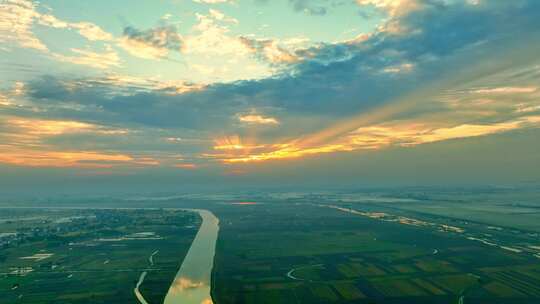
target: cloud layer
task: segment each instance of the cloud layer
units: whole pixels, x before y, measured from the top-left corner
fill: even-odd
[[[469,1],[357,0],[355,8],[377,10],[385,15],[384,21],[376,30],[348,40],[310,42],[300,38],[265,37],[235,33],[235,27],[243,21],[211,8],[195,15],[196,22],[186,33],[180,34],[181,25],[161,25],[142,30],[134,26],[125,27],[118,38],[89,22],[68,22],[37,11],[33,2],[11,0],[2,4],[1,14],[8,23],[0,23],[0,41],[47,53],[55,60],[105,71],[77,76],[47,72],[0,91],[0,137],[3,141],[0,162],[13,165],[99,168],[130,167],[163,167],[189,171],[244,172],[235,166],[325,155],[394,149],[414,149],[424,145],[540,128],[540,60],[536,57],[540,50],[539,31],[540,3],[536,1]],[[268,77],[237,77],[238,81],[198,83],[179,76],[177,80],[112,73],[108,69],[121,69],[130,58],[121,57],[121,48],[135,57],[156,62],[198,54],[200,62],[184,62],[194,72],[212,74],[228,69],[233,75],[250,68],[251,61],[268,66]],[[74,30],[89,43],[101,43],[99,48],[72,48],[65,52],[52,51],[31,31],[33,24]],[[291,1],[292,9],[323,18],[333,8],[343,5],[341,1]],[[204,6],[226,1],[197,1]]]
[[[133,55],[138,57],[151,59],[154,58],[164,58],[168,56],[169,51],[180,52],[183,44],[183,39],[174,26],[164,26],[142,31],[130,26],[124,28],[124,29],[120,44],[121,46]]]

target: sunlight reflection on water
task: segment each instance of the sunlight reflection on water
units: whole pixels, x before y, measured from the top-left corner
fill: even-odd
[[[169,290],[165,299],[165,304],[213,304],[210,294],[211,288],[211,274],[213,266],[215,251],[215,247],[219,229],[219,220],[210,212],[206,210],[189,210],[199,213],[203,220],[200,228],[182,264],[178,273]]]

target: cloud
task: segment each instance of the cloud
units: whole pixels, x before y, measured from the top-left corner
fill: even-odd
[[[280,148],[272,148],[254,153],[235,153],[218,155],[226,162],[246,162],[299,157],[316,154],[381,148],[390,145],[415,145],[432,142],[494,134],[532,127],[538,127],[535,116],[508,117],[507,112],[498,109],[502,101],[511,108],[517,94],[536,93],[536,86],[508,86],[481,90],[482,94],[504,94],[510,97],[460,118],[461,113],[447,112],[436,104],[441,91],[452,90],[461,85],[468,85],[474,80],[478,88],[483,86],[478,84],[493,82],[494,74],[500,83],[509,83],[509,75],[520,73],[524,75],[531,74],[530,83],[535,75],[521,70],[526,66],[534,66],[538,40],[530,41],[526,39],[520,42],[519,53],[510,54],[498,41],[502,34],[507,40],[518,27],[510,26],[503,30],[492,22],[495,18],[488,16],[494,12],[501,13],[492,7],[479,11],[472,11],[461,5],[444,7],[445,12],[454,9],[462,16],[452,15],[442,19],[437,8],[431,8],[416,14],[438,16],[435,24],[445,24],[444,28],[454,28],[453,23],[463,19],[475,20],[476,26],[472,32],[470,27],[443,49],[433,44],[436,40],[434,34],[443,28],[433,29],[428,25],[434,23],[424,19],[422,26],[415,22],[414,27],[422,30],[399,36],[382,32],[358,44],[359,50],[350,49],[356,55],[345,61],[347,65],[339,63],[320,65],[316,57],[296,66],[301,73],[295,74],[294,83],[301,88],[320,88],[335,79],[342,79],[340,91],[331,94],[334,110],[341,106],[351,109],[354,105],[337,102],[339,94],[349,87],[343,79],[363,80],[357,93],[348,92],[348,96],[371,96],[370,101],[378,101],[378,111],[342,121],[335,126],[301,138],[284,142]],[[415,117],[418,123],[422,123],[424,118],[418,115],[428,112],[438,113],[439,125],[429,121],[422,127],[412,123],[408,126],[386,129],[375,124],[379,121],[390,119],[394,116]],[[370,135],[354,136],[349,133],[362,124],[367,125],[363,131],[377,132]],[[376,89],[380,82],[400,92],[396,96]],[[310,73],[326,76],[314,86],[315,81],[303,84]],[[412,74],[418,82],[408,82],[412,77],[403,75],[400,70],[394,70],[396,66],[407,68],[407,74]],[[316,105],[313,98],[295,98],[308,101],[312,111]],[[413,62],[415,66],[390,64],[394,58],[396,62]],[[533,22],[534,16],[522,11],[520,15],[529,16],[522,21]],[[353,70],[359,74],[346,76],[349,67],[358,67]],[[462,66],[463,73],[452,73],[457,66]],[[356,102],[356,108],[362,113],[362,105]],[[378,71],[393,72],[386,77]],[[399,96],[405,96],[407,102],[401,103]],[[284,87],[280,87],[289,93],[295,90]],[[503,122],[485,122],[486,118]],[[468,88],[462,90],[470,92],[479,91]],[[364,105],[364,112],[370,113],[369,108]],[[493,38],[493,45],[485,42]],[[446,122],[451,126],[439,126]],[[473,118],[479,123],[470,123]],[[482,61],[491,63],[483,66]],[[492,64],[495,57],[498,64]],[[493,27],[499,31],[489,31]],[[460,122],[465,118],[470,122]],[[526,83],[523,77],[518,80]],[[517,6],[520,10],[528,8]],[[378,77],[379,81],[370,82]],[[535,44],[535,50],[529,48]],[[514,58],[520,58],[520,64]],[[419,103],[423,107],[414,107]],[[506,52],[506,57],[499,57]],[[512,10],[506,12],[512,14]]]
[[[393,17],[403,15],[408,13],[421,7],[421,1],[415,0],[356,0],[357,4],[361,6],[372,6],[379,9],[384,10],[388,15]]]
[[[80,35],[91,41],[104,40],[106,41],[114,39],[112,35],[106,32],[97,25],[89,22],[69,22],[61,20],[50,14],[43,14],[37,11],[39,3],[27,0],[5,0],[0,5],[0,42],[4,43],[11,42],[17,43],[20,47],[34,49],[44,52],[49,52],[48,47],[33,33],[33,27],[37,24],[48,27],[68,29],[74,29],[78,31]]]
[[[70,51],[76,55],[70,56],[56,53],[52,55],[54,59],[55,58],[60,61],[67,62],[80,65],[84,65],[100,69],[106,69],[112,66],[120,66],[120,59],[118,55],[111,47],[107,47],[105,52],[99,53],[88,50],[73,48]]]
[[[114,39],[111,33],[106,32],[97,25],[89,22],[68,22],[60,20],[53,15],[49,14],[36,14],[37,18],[37,22],[41,25],[56,28],[76,29],[80,35],[84,37],[90,41],[109,41]]]
[[[218,10],[214,9],[209,9],[209,13],[211,17],[215,20],[228,23],[238,24],[239,22],[236,18],[230,17],[226,15],[222,12]]]
[[[254,151],[262,151],[270,146],[267,145],[257,144],[249,142],[249,140],[243,140],[237,135],[233,136],[226,136],[215,139],[213,149],[217,151],[225,151],[229,153],[232,151],[238,151],[241,153],[250,153]],[[215,154],[211,155],[209,154],[208,156],[219,158],[221,157]]]
[[[36,136],[36,138],[40,136],[49,136],[66,134],[71,133],[79,133],[90,132],[104,134],[126,134],[128,130],[120,130],[107,128],[98,125],[82,122],[72,121],[49,120],[24,118],[16,117],[8,117],[5,122],[15,133],[24,134],[27,136]]]
[[[414,67],[414,65],[410,63],[404,63],[402,64],[397,64],[399,65],[385,67],[382,71],[386,73],[403,73],[410,72]]]
[[[126,27],[124,30],[123,36],[118,44],[131,54],[137,57],[148,59],[162,59],[167,57],[170,51],[176,52],[180,52],[183,45],[183,38],[177,31],[176,27],[172,26],[163,26],[142,31],[132,27]]]
[[[330,120],[336,120],[384,105],[399,97],[410,93],[445,77],[448,73],[470,69],[472,63],[505,48],[502,43],[486,44],[485,42],[502,36],[515,37],[522,27],[533,28],[530,24],[517,27],[514,23],[507,23],[505,28],[495,21],[502,11],[489,8],[469,10],[466,6],[456,4],[413,12],[422,15],[415,18],[404,17],[403,22],[422,31],[399,36],[380,32],[357,44],[329,44],[310,50],[310,56],[295,65],[291,69],[271,78],[205,86],[195,90],[186,89],[185,93],[167,97],[162,91],[151,90],[114,93],[117,89],[114,82],[90,87],[76,87],[69,90],[64,87],[65,80],[55,79],[33,82],[31,97],[44,104],[74,102],[90,109],[102,109],[98,112],[84,113],[93,119],[113,117],[125,123],[137,123],[157,127],[178,127],[191,129],[204,128],[211,130],[233,123],[230,118],[254,108],[273,109],[306,122],[309,126],[303,126],[306,132],[322,126]],[[227,30],[220,27],[210,15],[201,16],[198,26],[207,29],[198,36],[186,38],[186,51],[215,55],[232,53],[238,55],[246,46],[227,34]],[[503,11],[511,15],[521,15],[520,23],[535,22],[535,9],[526,6],[513,10]],[[451,40],[441,38],[441,32],[455,31]],[[296,129],[301,127],[295,127],[285,119],[282,123],[284,128]],[[209,117],[213,118],[205,125],[201,123]]]
[[[319,16],[326,15],[329,9],[343,4],[347,1],[337,0],[289,0],[290,5],[292,5],[293,9],[298,12],[302,12],[309,15]]]
[[[386,125],[365,127],[358,129],[350,134],[349,139],[351,144],[356,145],[358,149],[369,148],[380,149],[392,145],[396,145],[409,147],[422,144],[448,140],[482,136],[506,132],[530,126],[529,119],[527,117],[514,120],[489,124],[458,124],[454,126],[444,127],[438,127],[424,123],[398,122],[390,123]]]
[[[149,164],[142,158],[137,158],[126,154],[106,152],[81,150],[73,149],[69,151],[59,150],[47,144],[46,139],[69,134],[99,134],[105,136],[125,135],[129,131],[109,128],[93,124],[75,121],[48,120],[18,117],[3,117],[3,121],[0,125],[0,139],[2,139],[2,153],[0,157],[0,163],[22,166],[39,167],[71,167],[94,168],[110,168],[119,164],[127,164],[136,165]]]
[[[11,104],[11,102],[9,102],[8,97],[1,93],[0,94],[0,106],[10,106]]]
[[[325,144],[305,147],[294,142],[284,143],[277,150],[275,147],[258,152],[251,150],[238,150],[223,154],[215,155],[225,163],[242,163],[299,158],[312,155],[332,153],[382,149],[392,146],[410,147],[435,142],[483,136],[507,132],[524,128],[540,128],[540,116],[528,116],[515,120],[491,124],[460,124],[456,126],[439,128],[415,123],[410,124],[402,123],[386,126],[372,126],[360,128],[344,137]]]
[[[276,118],[272,117],[266,117],[261,115],[253,114],[248,114],[246,115],[239,115],[238,118],[239,121],[244,123],[251,124],[273,125],[275,125],[279,124],[279,122]]]
[[[112,128],[86,122],[71,120],[53,120],[47,119],[29,118],[22,116],[2,116],[2,122],[0,125],[0,139],[8,146],[15,146],[22,148],[34,149],[38,147],[46,147],[48,142],[51,138],[69,135],[87,135],[110,136],[125,135],[130,132],[125,129]]]
[[[98,26],[92,23],[86,22],[75,23],[71,24],[71,27],[77,29],[81,35],[91,41],[108,41],[113,40],[113,36],[109,33],[104,31]]]
[[[13,149],[11,150],[5,150],[0,156],[0,163],[20,166],[33,167],[68,167],[91,168],[110,168],[119,163],[132,163],[134,160],[131,156],[123,154],[108,154],[92,151],[76,151],[72,152],[62,151],[45,151],[42,149],[37,150],[21,149]]]
[[[478,89],[474,91],[474,93],[481,94],[507,94],[528,93],[532,93],[536,91],[537,91],[538,87],[498,87],[494,88],[490,88]]]
[[[192,79],[201,79],[205,82],[218,82],[265,77],[269,76],[272,71],[267,65],[263,65],[252,57],[253,51],[243,44],[232,29],[240,23],[236,18],[227,15],[216,9],[208,9],[206,13],[195,13],[196,22],[186,32],[181,38],[179,47],[172,49],[182,53],[189,74]],[[151,58],[163,58],[170,52],[165,48],[149,44],[145,41],[121,38],[120,45],[138,57]]]
[[[108,95],[133,95],[137,93],[159,92],[168,95],[173,95],[186,93],[192,91],[198,91],[204,89],[205,85],[198,84],[181,80],[164,80],[157,77],[139,77],[115,73],[106,73],[108,74],[98,77],[91,78],[71,79],[67,85],[69,88],[75,89],[90,88],[96,86],[111,90]]]
[[[198,22],[193,28],[195,34],[186,37],[185,42],[185,52],[188,53],[206,56],[216,55],[225,56],[233,56],[237,58],[243,58],[248,52],[247,48],[235,37],[229,34],[230,30],[228,25],[239,23],[236,19],[226,16],[221,12],[216,10],[210,9],[206,15],[202,14],[195,14]]]
[[[314,3],[316,1],[304,0],[289,0],[295,11],[303,12],[307,14],[314,15],[324,15],[328,12],[327,11],[326,7],[320,4]]]
[[[288,64],[295,63],[301,60],[301,57],[293,52],[295,51],[290,51],[281,46],[277,41],[270,39],[256,39],[245,37],[239,37],[240,41],[254,54],[259,58],[265,62],[268,62],[272,64]]]
[[[104,77],[77,79],[58,76],[35,79],[25,84],[25,98],[32,105],[9,110],[18,115],[95,124],[141,130],[129,134],[132,138],[121,143],[97,139],[92,143],[104,145],[110,151],[151,151],[162,164],[174,154],[187,155],[186,163],[245,162],[349,151],[358,151],[395,146],[413,146],[430,142],[489,135],[536,127],[537,123],[534,112],[519,110],[537,106],[537,55],[540,45],[537,33],[540,8],[539,2],[530,1],[512,5],[508,2],[473,6],[459,2],[427,6],[393,17],[410,30],[397,34],[386,31],[379,31],[359,40],[322,45],[306,49],[282,48],[302,59],[284,68],[272,77],[200,86],[184,82],[171,83],[172,89],[163,81],[112,74]],[[259,51],[261,57],[266,48],[281,45],[257,40],[243,42],[228,29],[236,23],[218,13],[200,14],[192,34],[182,40],[183,50],[210,58],[225,56],[242,59]],[[273,126],[272,118],[279,122],[279,128],[247,128],[243,123],[266,123]],[[193,145],[164,140],[164,138],[197,138],[202,140]],[[231,138],[220,143],[212,143],[212,138]]]
[[[16,81],[12,86],[10,89],[4,90],[0,90],[0,106],[16,106],[14,100],[20,97],[23,97],[27,92],[25,83],[20,81]]]
[[[497,11],[488,10],[478,11],[470,11],[458,5],[439,9],[433,8],[420,12],[418,18],[405,18],[404,20],[409,26],[422,29],[420,33],[412,33],[404,37],[396,37],[383,33],[379,33],[357,44],[333,44],[311,50],[312,55],[309,60],[295,67],[294,73],[296,77],[286,77],[257,81],[248,81],[229,86],[216,86],[222,92],[233,91],[238,88],[238,92],[249,91],[248,88],[267,90],[274,92],[278,91],[278,85],[271,87],[274,83],[284,86],[280,93],[296,96],[307,87],[312,88],[309,82],[321,84],[322,89],[311,96],[317,100],[319,95],[325,99],[327,94],[318,94],[327,91],[339,99],[340,93],[331,86],[339,86],[351,89],[359,85],[358,91],[363,95],[379,88],[375,82],[388,82],[391,87],[395,78],[389,79],[378,73],[387,68],[393,68],[402,64],[415,65],[417,74],[413,75],[429,80],[439,72],[445,56],[450,56],[467,47],[474,48],[476,44],[506,32],[515,30],[511,24],[506,30],[494,22]],[[227,30],[217,26],[211,15],[198,15],[199,23],[195,28],[201,30],[202,37],[192,37],[188,51],[219,54],[246,51],[245,44],[234,43],[234,37],[223,38],[222,34],[226,34]],[[440,33],[452,29],[456,31],[452,40],[441,40]],[[407,86],[414,86],[415,82],[405,78]],[[243,41],[256,47],[258,41]],[[287,98],[290,106],[298,98]],[[400,79],[394,89],[399,91],[403,84],[399,86]],[[482,45],[477,45],[476,50],[483,50]],[[311,101],[311,107],[319,103]],[[334,99],[333,106],[340,103]],[[471,51],[471,58],[476,55]],[[462,27],[468,30],[459,31]],[[368,85],[361,85],[364,81]],[[367,99],[373,99],[369,95]]]
[[[0,41],[2,44],[10,42],[15,42],[21,47],[34,49],[45,52],[49,49],[34,34],[32,30],[34,19],[39,17],[40,15],[36,10],[37,4],[31,1],[19,0],[8,0],[0,2]]]
[[[519,113],[527,113],[536,112],[540,112],[540,104],[528,106],[523,104],[518,104],[517,107],[516,112]]]
[[[213,99],[210,94],[206,100],[199,95],[196,102],[191,102],[191,98],[204,91],[198,91],[199,86],[189,86],[189,84],[160,82],[155,80],[143,81],[115,76],[104,78],[72,81],[50,77],[39,79],[29,83],[29,96],[34,102],[37,107],[46,108],[50,115],[74,115],[88,119],[102,121],[106,123],[139,124],[156,127],[196,129],[200,128],[215,129],[228,123],[235,114],[243,110],[240,101],[228,101],[220,106],[218,113],[216,104],[220,101]],[[212,123],[208,122],[205,117],[213,117]]]
[[[177,164],[173,166],[176,168],[181,169],[185,169],[190,170],[197,169],[197,165],[196,164],[188,163],[180,163],[182,164]]]

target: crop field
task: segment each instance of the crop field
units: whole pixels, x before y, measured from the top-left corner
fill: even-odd
[[[393,221],[379,215],[383,212],[390,212],[394,209],[381,208],[374,217],[353,214],[320,205],[306,203],[284,204],[272,202],[246,206],[212,207],[222,223],[217,247],[213,294],[216,303],[458,303],[460,299],[472,303],[540,303],[540,259],[526,252],[509,251],[466,238],[484,232],[479,225],[470,225],[465,232],[452,228],[440,229],[438,225],[448,225],[444,218],[437,224],[408,225],[417,222],[400,220]],[[374,212],[377,207],[357,205]],[[416,218],[423,223],[434,218]],[[501,239],[507,240],[503,230]]]
[[[0,287],[1,303],[137,303],[134,288],[142,272],[146,271],[147,275],[140,287],[140,292],[149,303],[162,303],[170,285],[197,231],[201,219],[194,213],[182,211],[160,210],[29,210],[4,210],[5,221],[0,222],[0,231],[16,232],[17,236],[2,244],[0,256]]]
[[[220,220],[212,277],[211,293],[215,304],[239,303],[244,304],[274,303],[445,304],[467,303],[490,304],[538,304],[540,299],[540,236],[536,229],[536,196],[518,195],[484,196],[478,193],[459,194],[441,193],[404,193],[398,194],[315,194],[279,196],[259,194],[211,197],[194,199],[172,198],[153,202],[155,207],[208,209]],[[138,303],[133,290],[144,272],[148,273],[139,289],[150,304],[161,303],[201,223],[201,218],[194,213],[170,209],[42,209],[2,209],[0,216],[0,234],[3,246],[0,255],[0,296],[8,303]],[[110,205],[104,200],[96,203],[99,207],[136,208],[143,206],[145,201],[113,201]],[[506,221],[481,218],[480,211],[485,209],[504,217],[504,210],[512,210]]]

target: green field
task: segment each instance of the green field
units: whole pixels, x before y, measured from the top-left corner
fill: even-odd
[[[466,303],[489,304],[540,304],[540,235],[535,232],[537,196],[519,193],[514,199],[507,193],[492,194],[452,192],[416,191],[338,194],[337,193],[280,195],[258,193],[201,197],[197,199],[173,198],[151,202],[153,206],[168,208],[197,208],[210,210],[219,218],[220,224],[212,281],[212,295],[215,304],[243,303],[248,304],[271,303],[447,304]],[[19,233],[25,236],[3,247],[0,253],[0,298],[7,303],[137,303],[133,289],[142,272],[148,273],[140,289],[150,304],[162,303],[171,282],[198,229],[201,219],[194,213],[169,209],[138,210],[2,209],[0,216],[0,233]],[[88,203],[100,207],[143,207],[150,202],[142,200],[110,200],[100,199]],[[142,232],[152,232],[160,238],[111,241]],[[489,215],[480,216],[483,209],[503,217],[504,209],[510,212],[505,222]],[[65,200],[58,203],[64,207],[83,203]],[[236,204],[244,200],[255,204]],[[155,253],[152,266],[148,258]]]
[[[306,199],[305,203],[264,202],[258,205],[240,206],[213,206],[213,210],[222,223],[217,247],[214,284],[214,298],[217,303],[440,303],[457,303],[462,295],[470,303],[540,303],[540,295],[536,286],[540,286],[540,260],[527,253],[515,253],[467,239],[471,232],[459,233],[442,231],[436,226],[417,226],[370,218],[312,204]],[[363,207],[372,212],[379,207],[368,204],[352,206]],[[484,232],[477,224],[466,227],[472,231]],[[415,213],[421,221],[435,220]],[[389,212],[393,210],[382,207],[378,212]],[[443,219],[439,224],[449,224]]]
[[[4,210],[11,220],[0,223],[0,231],[13,231],[18,233],[19,237],[4,245],[0,254],[0,287],[1,303],[138,303],[134,293],[134,288],[143,270],[148,273],[139,290],[149,303],[162,303],[165,295],[197,231],[200,220],[197,214],[182,211],[144,210]],[[39,218],[32,219],[34,215]]]

